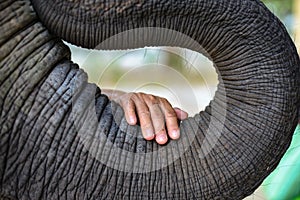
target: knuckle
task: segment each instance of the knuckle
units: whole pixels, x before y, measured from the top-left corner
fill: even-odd
[[[161,105],[162,104],[165,106],[172,107],[168,100],[164,98],[160,98]]]
[[[128,110],[132,109],[132,100],[131,99],[125,100],[126,99],[122,100],[121,99],[121,104],[124,110]]]
[[[140,97],[144,97],[146,94],[142,92],[137,92],[139,93],[135,93],[136,95]]]
[[[149,117],[151,115],[149,111],[145,110],[143,110],[138,113],[143,117]]]
[[[148,105],[151,104],[159,104],[160,102],[160,97],[154,96],[156,95],[142,93],[138,93],[138,94]]]
[[[165,112],[165,117],[168,118],[177,118],[176,113],[173,111],[168,110],[168,111]]]
[[[156,96],[150,94],[148,95],[147,95],[149,102],[149,103],[154,104],[158,104],[159,103]]]
[[[150,94],[148,96],[151,101],[152,101],[156,100],[155,96]]]
[[[159,100],[160,104],[162,104],[164,107],[168,108],[168,107],[172,108],[172,107],[168,100],[164,98],[160,98]]]
[[[128,98],[134,100],[137,98],[138,98],[136,93],[128,93]]]
[[[148,124],[145,124],[141,125],[142,130],[145,130],[143,131],[148,130],[154,131],[153,130],[153,129],[152,125],[147,123]]]

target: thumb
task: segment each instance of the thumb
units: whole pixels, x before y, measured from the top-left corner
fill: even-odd
[[[176,113],[177,117],[179,120],[183,120],[187,118],[188,118],[188,113],[184,111],[179,108],[174,108],[174,110]]]

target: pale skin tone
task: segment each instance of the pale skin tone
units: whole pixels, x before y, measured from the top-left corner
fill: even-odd
[[[180,131],[178,123],[178,120],[183,120],[187,118],[188,114],[184,111],[178,108],[173,108],[169,102],[164,98],[156,96],[150,94],[140,93],[128,93],[121,91],[105,89],[101,91],[108,96],[110,100],[112,100],[119,104],[124,110],[125,114],[126,121],[131,125],[136,125],[139,121],[144,139],[149,140],[155,140],[157,143],[162,145],[167,143],[169,139],[177,140],[180,136]]]

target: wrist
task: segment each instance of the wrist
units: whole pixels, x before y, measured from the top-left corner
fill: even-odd
[[[102,89],[102,93],[106,95],[111,100],[115,100],[115,101],[120,97],[125,94],[126,94],[126,92],[118,90],[106,89]]]

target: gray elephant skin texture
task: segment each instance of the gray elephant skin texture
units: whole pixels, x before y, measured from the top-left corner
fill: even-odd
[[[177,1],[137,0],[117,1],[107,0],[81,1],[51,0],[47,1],[35,0],[1,0],[0,6],[0,199],[186,199],[241,199],[253,193],[262,182],[276,167],[289,145],[298,120],[300,75],[299,58],[295,47],[282,23],[258,0],[195,0]],[[216,68],[220,83],[214,98],[206,108],[198,114],[181,122],[181,139],[162,146],[143,140],[139,126],[129,126],[124,118],[124,113],[120,106],[108,100],[98,87],[87,82],[87,74],[70,60],[71,55],[68,47],[63,43],[62,39],[81,47],[101,49],[125,49],[142,48],[146,46],[169,46],[185,48],[204,53],[212,60]],[[111,37],[127,31],[131,33],[121,40],[106,41]],[[177,40],[178,33],[190,38],[198,44],[191,43],[187,40]]]

